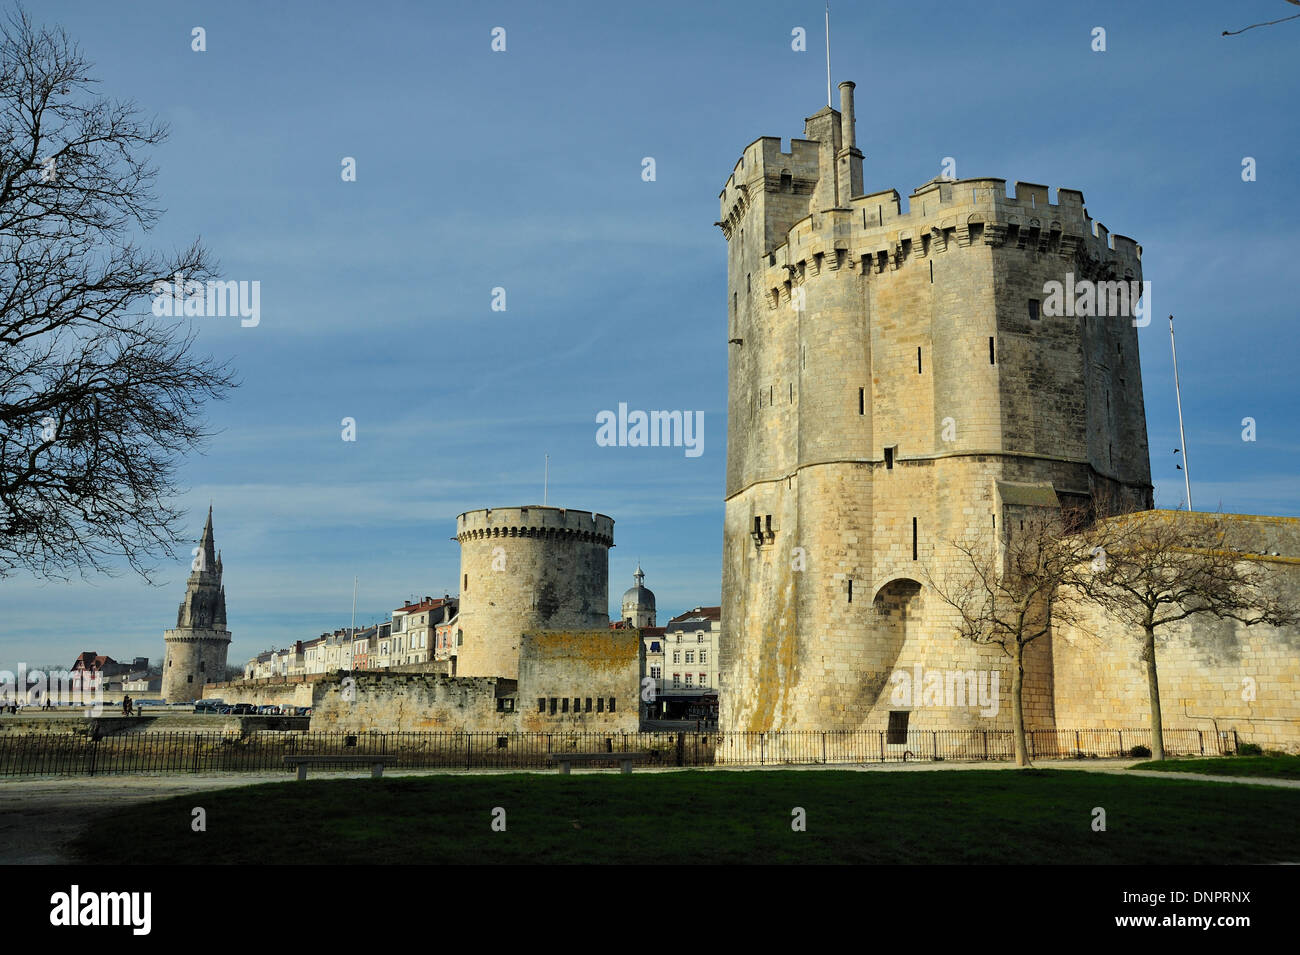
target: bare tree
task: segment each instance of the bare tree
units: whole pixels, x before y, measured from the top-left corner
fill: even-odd
[[[957,635],[978,644],[998,646],[1010,659],[1012,667],[1011,695],[1015,760],[1018,766],[1029,766],[1023,703],[1025,647],[1051,632],[1053,625],[1081,623],[1080,607],[1067,587],[1081,562],[1088,562],[1091,543],[1079,535],[1089,516],[1083,508],[1035,508],[1013,532],[1005,520],[996,540],[980,542],[966,540],[949,542],[956,567],[937,581],[928,566],[923,571],[938,598],[957,611]]]
[[[1300,14],[1293,15],[1270,21],[1260,23],[1252,24],[1239,30],[1231,31],[1226,30],[1222,32],[1221,36],[1233,36],[1238,35],[1261,26],[1268,26],[1300,18]],[[1285,0],[1290,4],[1300,6],[1300,0]]]
[[[1148,682],[1153,759],[1164,759],[1163,728],[1157,666],[1157,634],[1171,625],[1198,615],[1237,620],[1249,626],[1264,624],[1283,626],[1300,622],[1300,612],[1265,564],[1250,556],[1247,536],[1240,524],[1225,515],[1171,511],[1147,511],[1101,520],[1082,536],[1098,554],[1087,571],[1070,582],[1111,617],[1140,631],[1141,653]]]
[[[146,304],[154,286],[178,273],[199,282],[213,274],[207,255],[198,243],[170,257],[141,250],[131,236],[149,230],[159,217],[151,192],[155,173],[144,154],[166,138],[165,126],[142,118],[136,105],[95,96],[89,63],[61,29],[37,28],[21,9],[0,26],[0,577],[20,567],[49,577],[107,569],[119,557],[148,579],[147,560],[158,553],[172,555],[182,515],[169,504],[178,456],[195,448],[208,435],[199,416],[205,399],[220,397],[235,384],[225,365],[192,355],[193,330],[154,318]]]

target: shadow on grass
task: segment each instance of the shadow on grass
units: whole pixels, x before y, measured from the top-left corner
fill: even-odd
[[[1300,861],[1300,791],[1067,771],[885,772],[818,771],[726,772],[692,771],[659,774],[475,775],[297,781],[220,790],[129,807],[99,820],[96,831],[132,832],[129,841],[83,835],[71,847],[80,862],[121,864],[572,863],[841,863],[1186,864]],[[192,808],[206,809],[206,832],[191,832]],[[1094,806],[1106,810],[1106,832],[1092,831]],[[806,810],[806,832],[791,830],[796,806]],[[490,828],[497,806],[505,810],[506,832]]]

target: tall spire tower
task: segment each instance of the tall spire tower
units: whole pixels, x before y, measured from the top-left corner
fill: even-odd
[[[179,606],[176,627],[164,632],[165,648],[162,694],[168,703],[201,699],[205,684],[224,680],[228,649],[231,637],[226,627],[226,612],[220,552],[215,551],[211,505],[198,548],[196,548],[184,598]]]

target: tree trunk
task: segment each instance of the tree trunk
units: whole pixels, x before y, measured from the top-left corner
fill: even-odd
[[[1017,767],[1028,767],[1029,763],[1023,714],[1022,692],[1023,682],[1023,645],[1017,640],[1014,648],[1011,696],[1013,715],[1013,731],[1015,759]]]
[[[1165,756],[1163,744],[1163,726],[1159,693],[1155,646],[1155,628],[1149,625],[1145,629],[1145,637],[1141,656],[1145,664],[1148,681],[1150,705],[1151,747],[1153,760],[1163,760]]]

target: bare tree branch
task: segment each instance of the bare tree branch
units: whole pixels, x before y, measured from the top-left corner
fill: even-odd
[[[62,29],[37,28],[21,8],[0,27],[0,577],[22,567],[42,576],[66,577],[72,572],[111,571],[119,558],[148,580],[150,559],[182,540],[178,513],[170,503],[178,460],[208,437],[200,415],[206,399],[220,399],[235,383],[227,366],[194,354],[194,331],[157,319],[146,307],[156,284],[180,273],[197,282],[212,276],[212,265],[199,242],[170,257],[141,250],[131,236],[150,230],[159,216],[151,191],[156,173],[145,154],[167,137],[164,125],[143,119],[136,105],[96,96],[89,65]]]

